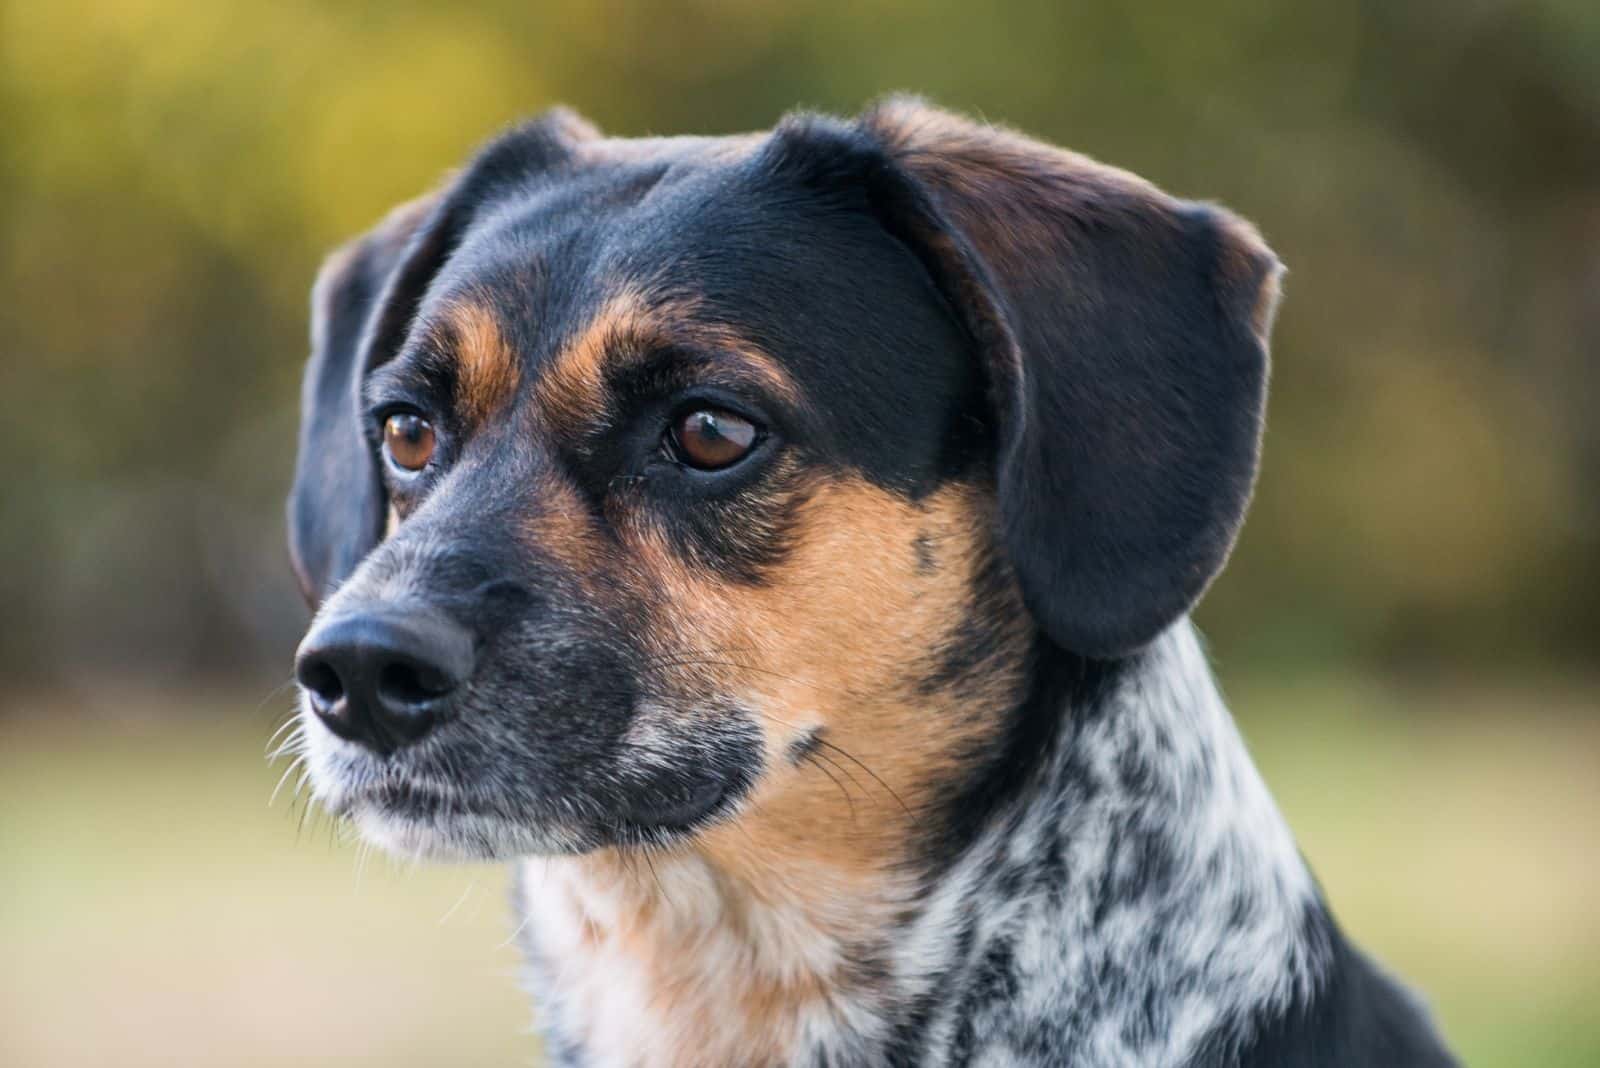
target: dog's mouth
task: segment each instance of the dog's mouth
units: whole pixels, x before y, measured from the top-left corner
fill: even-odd
[[[628,806],[624,818],[625,822],[650,835],[688,833],[710,822],[727,807],[735,791],[735,783],[723,778],[705,780],[680,797],[672,799],[653,799],[636,801]]]
[[[383,773],[333,792],[322,799],[334,814],[353,823],[367,839],[386,849],[406,856],[473,859],[504,859],[520,855],[579,853],[602,847],[661,847],[681,842],[731,814],[748,787],[744,776],[708,770],[671,784],[653,784],[619,794],[558,794],[514,811],[474,794],[467,785],[429,779],[418,770],[402,775],[394,768]]]
[[[389,815],[427,820],[448,819],[455,816],[509,818],[508,814],[469,804],[453,790],[417,782],[385,782],[355,797],[352,802],[372,804]],[[732,791],[731,783],[717,781],[704,783],[687,796],[672,800],[650,799],[629,804],[622,818],[623,822],[647,831],[678,832],[688,831],[709,821],[720,810]]]

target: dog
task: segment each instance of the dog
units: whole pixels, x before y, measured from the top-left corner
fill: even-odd
[[[1454,1063],[1420,1001],[1345,940],[1225,710],[1188,614],[1230,552],[1254,485],[1281,265],[1253,227],[1220,207],[1174,199],[1131,173],[897,96],[848,121],[804,113],[745,136],[612,139],[560,109],[495,138],[438,191],[401,209],[329,260],[318,279],[289,533],[296,574],[316,617],[297,654],[300,743],[316,800],[379,845],[404,856],[512,861],[518,930],[548,1055],[557,1065],[1443,1066]]]

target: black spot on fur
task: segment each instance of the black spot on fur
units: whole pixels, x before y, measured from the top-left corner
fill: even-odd
[[[960,1001],[954,1015],[955,1029],[950,1054],[951,1066],[969,1065],[975,1052],[979,1017],[996,1006],[1013,1000],[1018,992],[1014,945],[1008,938],[1001,937],[994,940],[985,952],[980,965]]]
[[[915,569],[917,574],[924,577],[934,574],[938,568],[938,562],[934,540],[926,531],[917,533],[912,544],[915,561]]]
[[[786,755],[791,765],[798,766],[817,753],[821,749],[823,729],[819,727],[808,731],[800,737],[791,742],[787,749]]]

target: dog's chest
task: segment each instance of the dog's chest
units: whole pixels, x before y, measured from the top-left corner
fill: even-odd
[[[864,1038],[885,1031],[880,993],[862,979],[860,952],[809,903],[732,893],[722,878],[692,858],[655,858],[649,867],[615,859],[558,858],[525,860],[519,875],[518,901],[533,990],[543,1029],[551,1043],[581,1051],[584,1066],[785,1065],[859,1049]],[[850,927],[865,923],[864,916],[850,918]]]

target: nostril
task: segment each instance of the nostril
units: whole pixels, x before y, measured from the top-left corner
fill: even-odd
[[[454,686],[454,682],[438,669],[419,664],[402,661],[394,661],[384,666],[379,673],[378,690],[381,701],[403,705],[421,705],[432,701],[448,693]]]
[[[323,660],[310,660],[301,664],[297,673],[300,684],[311,693],[316,700],[324,706],[332,706],[344,697],[344,686],[338,674],[329,663]]]
[[[321,622],[303,642],[296,661],[296,677],[305,692],[308,709],[337,736],[365,746],[385,756],[421,738],[454,712],[453,694],[473,676],[474,646],[472,633],[433,612],[358,611]]]

